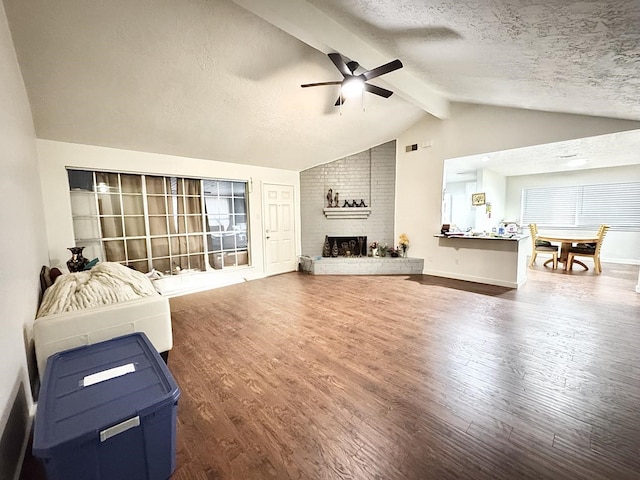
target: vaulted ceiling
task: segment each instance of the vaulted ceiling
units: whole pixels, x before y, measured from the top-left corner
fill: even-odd
[[[355,153],[394,138],[425,115],[447,118],[449,101],[458,101],[640,120],[640,1],[476,0],[234,0],[3,0],[39,138],[298,170]],[[370,69],[399,57],[405,67],[370,82],[396,92],[388,100],[371,94],[335,108],[338,87],[299,88],[304,83],[339,80],[343,78],[325,54],[336,51]]]

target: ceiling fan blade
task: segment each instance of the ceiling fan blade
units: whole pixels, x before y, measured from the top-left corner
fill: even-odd
[[[363,73],[360,76],[367,80],[367,81],[387,73],[394,71],[403,67],[402,62],[398,59],[395,60],[383,65]]]
[[[330,82],[325,82],[315,83],[305,84],[301,85],[302,88],[319,86],[332,85],[339,85],[343,83],[340,81],[332,81]]]
[[[352,74],[344,60],[342,56],[338,53],[329,53],[328,55],[329,57],[340,72],[344,77],[351,76]]]
[[[334,105],[335,106],[339,106],[345,103],[346,99],[344,96],[340,95],[336,101]]]
[[[381,96],[385,98],[389,98],[393,93],[392,91],[373,85],[367,84],[365,83],[363,89],[364,87],[364,90],[377,95]]]

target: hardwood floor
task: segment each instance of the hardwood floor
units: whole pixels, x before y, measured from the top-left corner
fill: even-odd
[[[640,295],[634,292],[638,268],[606,264],[603,274],[555,272],[540,266],[529,270],[529,279],[524,289],[514,290],[424,276],[324,277],[293,273],[171,300],[176,341],[169,363],[183,391],[178,418],[178,467],[173,479],[288,479],[331,479],[562,478],[615,479],[640,478],[640,324]]]
[[[547,478],[552,479],[640,479],[640,294],[634,293],[639,267],[605,264],[603,273],[553,271],[540,265],[528,270],[529,278],[523,289],[516,290],[424,276],[314,276],[292,273],[171,299],[175,343],[168,363],[182,390],[178,413],[177,468],[172,480],[215,479],[491,479]]]

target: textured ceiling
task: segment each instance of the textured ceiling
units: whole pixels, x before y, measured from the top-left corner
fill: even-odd
[[[452,100],[640,120],[640,1],[584,1],[478,0],[473,1],[395,0],[262,0],[253,4],[269,8],[279,4],[300,7],[298,20],[314,8],[313,29],[287,19],[277,27],[238,5],[252,1],[216,0],[3,0],[32,108],[37,135],[41,138],[298,170],[348,155],[392,139],[429,112],[440,116],[442,103]],[[324,53],[344,44],[343,52],[369,68],[399,57],[406,68],[371,82],[397,91],[389,100],[365,94],[365,112],[360,102],[348,102],[341,111],[333,106],[338,87],[299,88],[302,83],[337,80],[341,77]],[[432,92],[434,110],[417,100],[421,90]],[[356,36],[346,45],[347,33]]]
[[[519,0],[309,0],[313,5],[335,18],[357,35],[393,57],[398,57],[424,82],[451,100],[618,118],[640,120],[640,0],[597,1]]]
[[[426,114],[396,95],[386,99],[367,94],[364,113],[361,102],[346,103],[341,111],[333,106],[338,94],[338,88],[301,89],[300,84],[342,78],[327,56],[297,40],[231,2],[219,0],[186,1],[174,0],[5,0],[5,8],[33,112],[36,131],[39,138],[298,170],[355,153],[393,139]]]
[[[564,172],[575,170],[595,169],[616,166],[635,166],[635,177],[628,180],[633,181],[640,179],[640,129],[590,137],[483,154],[445,160],[445,175],[446,183],[476,180],[478,170],[489,169],[507,177],[512,176]]]

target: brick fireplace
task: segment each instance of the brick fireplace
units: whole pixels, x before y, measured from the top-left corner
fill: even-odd
[[[312,257],[302,256],[300,260],[302,270],[313,275],[417,275],[422,274],[424,266],[424,260],[419,258],[385,257],[347,257],[343,256],[326,258],[321,256]]]
[[[367,236],[367,243],[374,241],[394,245],[395,203],[395,193],[396,149],[395,140],[356,154],[308,169],[300,173],[300,207],[301,253],[311,257],[322,254],[325,234],[329,233],[333,236]],[[339,191],[340,207],[327,208],[327,195],[330,187],[335,195]],[[363,199],[368,207],[342,207],[345,199],[350,201]],[[366,215],[359,216],[365,210]]]
[[[424,266],[424,259],[414,258],[382,257],[368,257],[368,245],[366,236],[325,236],[322,255],[312,257],[304,255],[300,257],[300,266],[301,270],[314,275],[375,275],[422,274]]]

